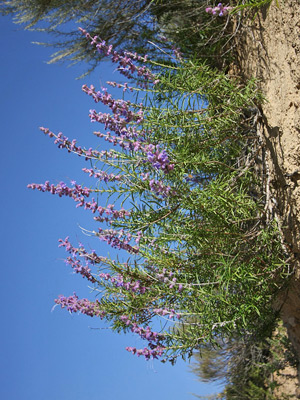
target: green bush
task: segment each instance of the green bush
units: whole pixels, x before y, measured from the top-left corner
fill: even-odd
[[[43,128],[43,132],[54,138],[58,145],[86,158],[92,165],[84,171],[98,180],[96,188],[83,188],[79,184],[70,189],[64,183],[54,186],[47,182],[43,185],[31,184],[32,188],[72,197],[77,203],[96,214],[95,219],[102,226],[89,233],[121,251],[119,258],[114,260],[86,250],[82,245],[75,247],[66,239],[60,242],[70,254],[67,261],[76,271],[93,283],[97,298],[95,302],[85,299],[79,300],[76,295],[69,297],[61,296],[55,301],[70,311],[104,318],[115,331],[132,331],[148,342],[148,347],[138,350],[130,346],[127,350],[149,358],[153,357],[174,362],[178,356],[189,356],[205,342],[218,343],[219,339],[242,336],[251,332],[262,332],[273,318],[272,305],[273,298],[286,280],[287,272],[276,224],[267,222],[265,211],[265,193],[252,167],[261,145],[255,130],[255,115],[250,115],[261,98],[252,80],[244,85],[205,64],[181,60],[164,66],[129,53],[117,53],[104,43],[86,34],[96,48],[119,63],[118,71],[130,77],[137,72],[136,87],[130,89],[136,94],[136,101],[114,100],[105,88],[98,92],[92,87],[83,89],[97,102],[101,101],[111,109],[112,115],[90,110],[90,120],[103,123],[108,131],[96,135],[121,148],[102,151],[81,148],[67,138]],[[159,74],[153,74],[146,65],[161,69]],[[146,64],[142,67],[134,65],[135,58]],[[127,84],[109,83],[127,89]]]

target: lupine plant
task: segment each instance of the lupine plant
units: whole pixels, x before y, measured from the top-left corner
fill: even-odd
[[[251,116],[245,117],[246,110],[254,107],[261,99],[252,80],[244,87],[237,81],[207,66],[182,59],[173,59],[166,66],[129,52],[118,52],[97,37],[91,37],[86,31],[81,30],[94,50],[111,59],[128,82],[107,82],[108,86],[119,87],[123,98],[115,100],[108,89],[83,86],[83,90],[96,104],[100,102],[108,107],[108,114],[90,109],[90,121],[101,126],[95,135],[111,144],[111,150],[97,150],[80,146],[77,142],[47,128],[40,128],[60,148],[83,157],[90,164],[82,169],[93,182],[87,187],[71,182],[69,186],[62,182],[58,184],[29,184],[30,188],[72,198],[78,207],[83,207],[91,213],[95,221],[95,229],[91,234],[121,252],[117,260],[87,249],[81,244],[74,244],[68,237],[58,242],[68,253],[67,265],[93,285],[96,299],[79,299],[75,292],[72,296],[59,296],[54,302],[72,313],[76,312],[103,319],[117,332],[132,332],[140,336],[142,344],[139,348],[128,346],[127,351],[140,356],[174,362],[178,356],[189,356],[204,343],[258,330],[266,315],[270,315],[272,300],[286,278],[286,267],[276,227],[273,223],[266,223],[264,202],[265,196],[258,177],[253,174],[252,167],[261,145],[255,131],[255,125]],[[123,99],[128,92],[130,100]]]

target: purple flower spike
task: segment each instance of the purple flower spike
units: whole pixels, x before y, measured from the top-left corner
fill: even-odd
[[[74,292],[74,296],[67,297],[60,295],[55,301],[55,303],[61,305],[62,308],[66,308],[71,313],[78,312],[92,317],[95,316],[99,317],[103,319],[106,313],[100,309],[100,303],[97,299],[95,302],[92,302],[87,299],[79,299],[77,295]]]
[[[117,70],[123,75],[129,79],[133,78],[135,73],[142,81],[139,86],[147,88],[149,82],[155,85],[158,81],[157,77],[153,75],[151,71],[144,66],[140,67],[140,66],[135,65],[134,61],[145,62],[147,61],[147,56],[143,57],[140,56],[135,53],[124,51],[116,52],[118,51],[113,50],[112,46],[107,45],[105,41],[100,39],[96,36],[92,37],[85,29],[79,28],[83,35],[90,41],[91,45],[96,47],[97,51],[103,55],[109,57],[113,63],[118,63]]]

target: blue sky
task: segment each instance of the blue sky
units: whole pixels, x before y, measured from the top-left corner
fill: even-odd
[[[82,315],[70,315],[64,310],[57,308],[52,312],[53,301],[59,294],[72,295],[74,291],[81,297],[92,297],[84,279],[73,274],[63,261],[65,255],[64,250],[58,248],[58,239],[68,235],[75,241],[83,239],[79,226],[89,227],[91,218],[88,212],[77,209],[71,199],[61,199],[46,193],[41,193],[27,189],[27,183],[42,183],[46,180],[56,183],[73,179],[79,182],[88,181],[87,176],[80,171],[85,165],[83,160],[56,147],[53,142],[39,131],[39,126],[49,127],[52,131],[61,131],[70,138],[75,138],[86,147],[96,145],[92,133],[95,127],[91,125],[88,115],[89,109],[95,107],[91,99],[80,90],[84,83],[98,85],[111,78],[111,69],[109,63],[104,63],[90,76],[81,80],[75,80],[84,70],[84,64],[69,68],[65,65],[50,65],[46,63],[53,49],[31,44],[32,41],[43,41],[47,39],[41,33],[24,31],[21,27],[13,24],[10,18],[1,17],[0,23],[1,69],[1,93],[0,97],[2,152],[0,159],[1,207],[2,280],[1,285],[2,322],[1,327],[1,375],[0,398],[12,400],[95,400],[136,399],[151,400],[156,399],[193,400],[192,392],[201,395],[218,391],[217,387],[201,384],[189,370],[188,364],[181,361],[174,366],[139,359],[125,351],[125,346],[137,344],[137,337],[113,334],[96,320]],[[96,248],[100,253],[108,249]]]

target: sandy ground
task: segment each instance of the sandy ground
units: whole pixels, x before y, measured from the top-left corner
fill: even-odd
[[[256,77],[266,100],[261,109],[261,127],[267,151],[267,161],[270,171],[269,187],[270,191],[270,211],[280,222],[284,243],[290,255],[294,258],[293,265],[297,271],[289,287],[278,300],[277,306],[281,311],[281,316],[300,359],[300,0],[279,0],[280,8],[276,7],[274,0],[268,8],[263,9],[261,13],[253,20],[244,21],[242,29],[237,37],[238,70],[245,78]],[[300,389],[298,394],[296,380],[286,378],[287,383],[283,387],[284,393],[293,395],[293,398],[300,398]],[[291,371],[287,371],[287,376],[296,375]],[[282,386],[285,378],[280,378]]]

